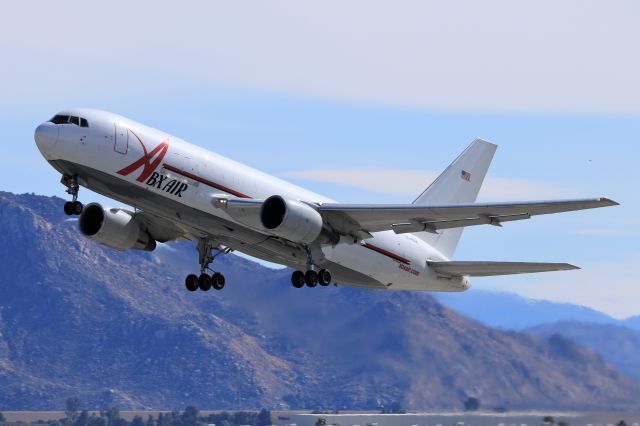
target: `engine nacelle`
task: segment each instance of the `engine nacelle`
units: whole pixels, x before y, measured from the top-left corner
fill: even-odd
[[[82,234],[94,241],[112,248],[122,251],[132,249],[151,251],[155,250],[156,244],[155,240],[151,238],[147,232],[143,230],[132,212],[117,208],[104,207],[97,203],[89,203],[83,210],[78,220],[79,228]]]
[[[297,201],[283,199],[281,196],[275,195],[266,199],[261,207],[260,218],[262,226],[272,234],[291,241],[304,244],[309,244],[317,239],[321,234],[323,227],[323,221],[321,215],[314,209],[308,205]]]

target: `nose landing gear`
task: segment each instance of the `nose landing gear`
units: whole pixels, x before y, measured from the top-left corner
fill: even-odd
[[[81,215],[83,208],[83,204],[77,200],[78,197],[79,187],[77,175],[69,176],[71,175],[63,175],[61,181],[62,184],[67,187],[66,192],[72,196],[72,201],[67,201],[64,205],[64,211],[66,215]]]
[[[191,274],[186,277],[185,282],[185,286],[187,290],[192,292],[198,289],[202,291],[207,291],[212,288],[216,290],[222,290],[225,285],[225,278],[223,274],[216,272],[212,275],[208,275],[209,265],[213,262],[215,258],[221,254],[227,254],[232,251],[230,248],[215,248],[211,240],[207,239],[200,239],[197,246],[201,271],[200,275]],[[214,249],[218,252],[213,254]]]

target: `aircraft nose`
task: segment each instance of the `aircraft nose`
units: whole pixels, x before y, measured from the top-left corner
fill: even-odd
[[[34,138],[38,147],[42,154],[46,156],[51,150],[57,141],[58,137],[58,128],[55,124],[48,122],[39,125],[36,129],[34,134]]]

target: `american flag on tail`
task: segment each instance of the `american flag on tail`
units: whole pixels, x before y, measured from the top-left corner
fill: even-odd
[[[461,178],[466,181],[469,182],[471,178],[471,173],[468,172],[464,170],[462,170],[461,173]]]

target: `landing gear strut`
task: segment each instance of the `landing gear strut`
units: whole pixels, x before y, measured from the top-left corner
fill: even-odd
[[[198,290],[207,291],[211,289],[220,290],[224,288],[225,284],[225,278],[223,274],[216,272],[211,275],[208,274],[209,266],[219,254],[226,254],[232,251],[230,248],[219,249],[215,248],[211,240],[203,238],[199,240],[197,247],[199,255],[199,261],[201,270],[199,276],[192,274],[188,275],[185,280],[185,286],[187,290],[192,292]],[[213,254],[214,249],[218,252]]]
[[[79,187],[77,175],[69,176],[71,175],[62,175],[61,183],[67,187],[66,192],[72,196],[72,201],[67,201],[64,205],[64,210],[65,214],[70,215],[81,215],[83,208],[83,204],[77,200],[78,197]]]

